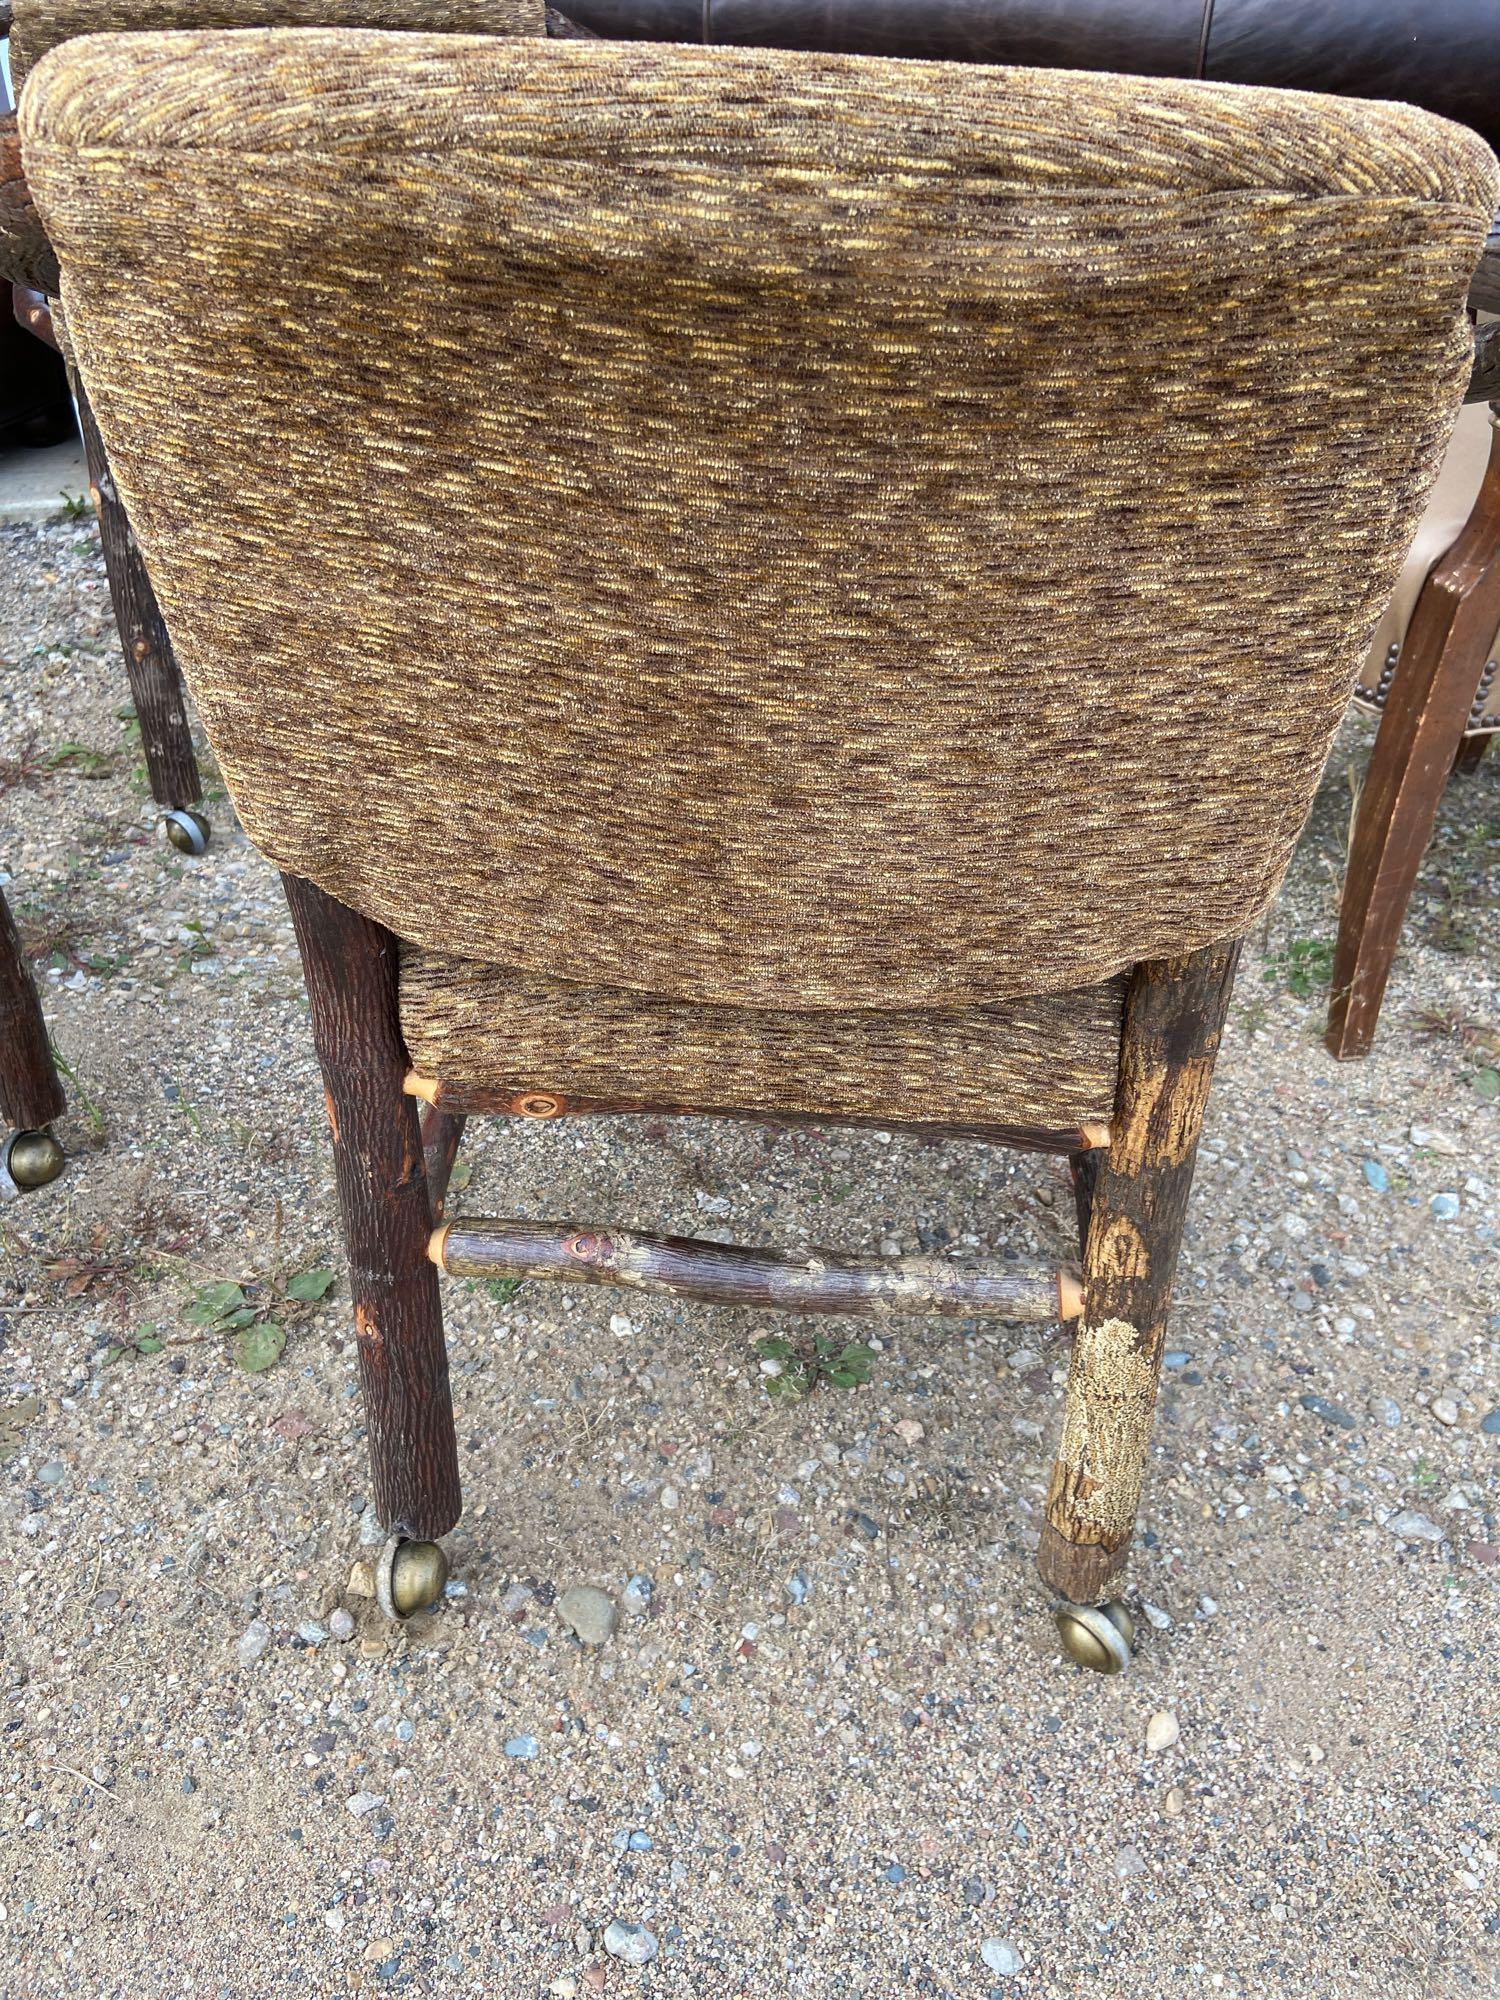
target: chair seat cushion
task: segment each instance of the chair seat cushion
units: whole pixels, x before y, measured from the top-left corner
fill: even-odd
[[[943,1010],[785,1010],[699,1005],[664,996],[549,979],[536,973],[407,947],[399,985],[402,1026],[415,1070],[443,1084],[445,1100],[543,1092],[565,1097],[717,1110],[1060,1128],[1111,1116],[1118,1072],[1124,981],[1121,977],[1082,989]]]

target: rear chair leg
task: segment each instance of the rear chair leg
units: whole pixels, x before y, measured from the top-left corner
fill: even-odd
[[[348,1255],[377,1516],[392,1538],[382,1562],[379,1593],[387,1610],[401,1616],[440,1596],[447,1563],[430,1544],[453,1527],[461,1511],[459,1472],[437,1273],[427,1254],[432,1222],[417,1104],[401,1090],[408,1063],[397,1016],[398,942],[383,927],[339,903],[302,878],[282,876],[302,957],[315,1043],[323,1078]]]
[[[1058,1619],[1067,1649],[1086,1664],[1114,1672],[1128,1659],[1129,1622],[1122,1610],[1074,1612],[1097,1604],[1123,1566],[1134,1530],[1151,1434],[1168,1311],[1201,1122],[1233,981],[1237,943],[1137,966],[1127,995],[1119,1088],[1109,1150],[1084,1170],[1091,1180],[1084,1251],[1084,1303],[1074,1342],[1061,1446],[1054,1466],[1038,1562],[1043,1580],[1068,1601]]]
[[[160,826],[169,842],[182,853],[202,854],[207,846],[211,825],[199,809],[201,782],[191,737],[181,676],[149,577],[117,491],[88,399],[75,370],[70,373],[86,454],[110,590],[137,717],[152,797],[163,810]]]

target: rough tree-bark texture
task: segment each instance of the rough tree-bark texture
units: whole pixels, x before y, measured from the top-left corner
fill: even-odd
[[[401,1090],[407,1062],[397,1020],[397,943],[390,933],[297,877],[283,876],[308,986],[314,1040],[322,1072],[348,1254],[377,1516],[390,1532],[432,1540],[451,1529],[461,1512],[460,1485],[437,1271],[427,1255],[432,1226],[417,1105]]]
[[[1134,1527],[1151,1433],[1167,1316],[1203,1113],[1233,981],[1237,943],[1137,967],[1126,1001],[1120,1084],[1109,1152],[1099,1158],[1093,1180],[1084,1265],[1084,1304],[1074,1341],[1061,1446],[1055,1462],[1038,1560],[1043,1580],[1073,1602],[1097,1600],[1124,1562]]]
[[[1094,1191],[1100,1167],[1105,1157],[1104,1149],[1090,1148],[1072,1152],[1069,1162],[1077,1217],[1080,1255],[1086,1254]]]
[[[890,1259],[816,1251],[800,1256],[765,1249],[562,1222],[460,1219],[439,1233],[432,1254],[451,1275],[480,1278],[509,1277],[618,1285],[652,1293],[762,1310],[880,1316],[915,1313],[1041,1323],[1066,1315],[1058,1271],[957,1265],[933,1258]]]
[[[1427,576],[1413,611],[1359,800],[1341,903],[1325,1044],[1340,1059],[1363,1057],[1370,1050],[1402,925],[1451,768],[1459,751],[1500,621],[1500,433],[1496,429],[1479,497],[1458,539]]]
[[[191,737],[182,681],[149,577],[114,484],[94,418],[77,371],[70,371],[87,458],[111,594],[141,735],[152,797],[167,809],[186,809],[201,798],[201,784]]]
[[[443,1219],[449,1182],[460,1146],[465,1125],[464,1117],[424,1104],[419,1115],[430,1206],[435,1225]]]
[[[43,1015],[8,905],[0,894],[0,1124],[24,1130],[44,1127],[64,1112],[67,1106],[51,1057]]]

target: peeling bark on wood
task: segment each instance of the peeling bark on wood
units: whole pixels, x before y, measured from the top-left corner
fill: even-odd
[[[113,604],[142,741],[152,797],[167,810],[187,808],[201,799],[201,783],[193,747],[182,681],[168,635],[141,554],[118,495],[86,393],[75,371],[70,372],[86,453]]]
[[[1038,1561],[1043,1580],[1072,1602],[1095,1602],[1124,1563],[1134,1527],[1150,1440],[1167,1318],[1201,1122],[1240,947],[1233,944],[1138,966],[1127,993],[1120,1081],[1110,1149],[1093,1171],[1084,1267],[1084,1306],[1074,1343],[1061,1446],[1054,1466]]]
[[[1064,1316],[1078,1296],[1057,1270],[961,1266],[930,1258],[894,1259],[816,1251],[805,1255],[571,1223],[460,1219],[434,1234],[431,1255],[451,1275],[475,1278],[513,1278],[618,1285],[656,1294],[766,1310],[865,1316],[917,1314],[1041,1324]]]
[[[0,893],[0,1121],[12,1128],[23,1130],[43,1128],[66,1111],[66,1101],[52,1060],[44,1018],[5,896]]]
[[[302,957],[315,1044],[324,1080],[349,1263],[377,1516],[389,1532],[432,1540],[451,1529],[461,1512],[459,1475],[437,1273],[427,1255],[432,1226],[417,1106],[401,1089],[408,1062],[397,1017],[397,943],[390,933],[298,877],[282,876]]]

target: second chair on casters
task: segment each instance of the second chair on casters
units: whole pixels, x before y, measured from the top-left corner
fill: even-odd
[[[1405,108],[1181,84],[780,53],[336,33],[107,37],[54,50],[29,81],[22,117],[28,174],[60,261],[71,339],[116,475],[240,816],[285,877],[310,996],[348,1246],[389,1610],[429,1597],[461,1498],[440,1313],[439,1270],[603,1283],[760,1308],[1068,1320],[1074,1349],[1039,1558],[1073,1654],[1107,1670],[1128,1658],[1129,1617],[1110,1604],[1134,1531],[1193,1161],[1241,938],[1275,891],[1468,379],[1467,282],[1500,190],[1494,159],[1473,135]],[[649,1109],[963,1131],[1074,1156],[1082,1261],[1063,1270],[699,1244],[594,1218],[448,1217],[446,1183],[467,1115],[611,1116]]]

